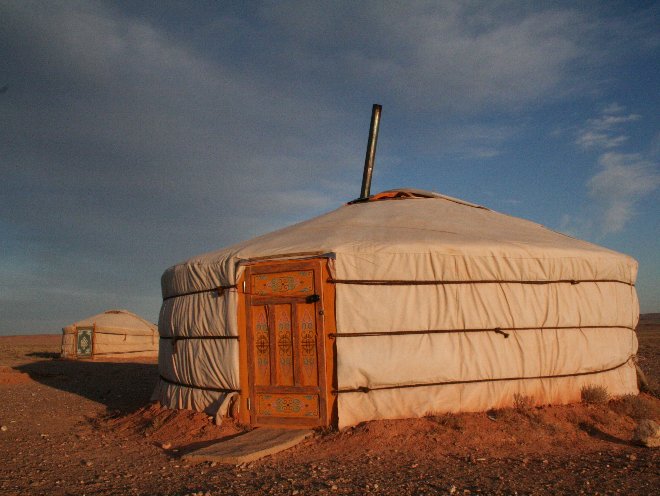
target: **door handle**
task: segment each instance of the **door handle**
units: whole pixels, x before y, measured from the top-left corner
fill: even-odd
[[[315,303],[319,301],[320,301],[320,297],[318,294],[314,294],[306,297],[306,303]]]

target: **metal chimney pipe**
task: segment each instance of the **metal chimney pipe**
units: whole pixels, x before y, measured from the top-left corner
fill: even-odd
[[[376,147],[377,143],[382,106],[378,104],[373,104],[368,142],[366,153],[360,199],[367,199],[370,195],[370,190],[375,159]]]

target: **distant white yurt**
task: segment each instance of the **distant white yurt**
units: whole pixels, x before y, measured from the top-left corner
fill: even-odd
[[[158,356],[158,333],[157,326],[126,310],[109,310],[100,314],[86,318],[63,328],[61,357],[70,359],[154,357]]]
[[[635,285],[637,262],[630,257],[553,231],[535,223],[499,213],[483,207],[431,192],[404,189],[385,192],[312,219],[173,266],[162,277],[163,302],[159,323],[161,343],[159,359],[160,380],[153,397],[169,408],[203,410],[211,414],[232,413],[247,425],[350,426],[367,420],[415,417],[446,412],[481,411],[513,405],[515,394],[531,397],[536,404],[561,404],[579,401],[583,385],[605,386],[611,395],[638,393],[634,361],[637,348],[635,329],[639,314]]]

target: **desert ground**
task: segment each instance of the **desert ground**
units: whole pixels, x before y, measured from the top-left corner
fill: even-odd
[[[637,445],[630,438],[639,418],[660,418],[660,314],[646,314],[638,325],[639,364],[646,374],[651,390],[636,397],[628,397],[603,403],[534,408],[522,404],[517,408],[475,414],[447,415],[410,420],[369,422],[343,431],[321,431],[292,449],[247,465],[225,466],[208,463],[191,464],[183,461],[182,454],[218,439],[241,434],[241,429],[228,421],[218,427],[203,413],[170,411],[148,402],[158,374],[155,361],[68,361],[59,359],[60,335],[0,336],[0,495],[149,494],[157,495],[294,494],[487,494],[492,495],[595,494],[657,495],[660,481],[658,450]]]

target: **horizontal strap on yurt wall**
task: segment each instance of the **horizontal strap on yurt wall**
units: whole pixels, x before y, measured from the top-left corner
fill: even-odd
[[[400,331],[364,332],[336,333],[327,334],[331,337],[360,337],[381,336],[404,335],[432,334],[467,333],[490,332],[501,334],[506,338],[510,335],[506,331],[535,330],[571,330],[617,328],[635,331],[633,327],[622,325],[605,325],[583,326],[552,326],[530,327],[504,327],[482,328],[458,329],[441,329]]]
[[[527,284],[531,285],[554,284],[564,283],[574,285],[581,283],[619,283],[634,287],[636,284],[625,281],[613,279],[575,280],[546,280],[532,281],[510,280],[360,280],[338,279],[327,279],[327,283],[336,284],[359,285],[389,285],[393,286],[418,285],[447,285],[470,284]]]
[[[238,285],[234,284],[235,285],[222,286],[218,286],[213,288],[194,291],[186,292],[168,296],[163,298],[163,301],[179,297],[211,292],[217,291],[218,292],[222,292],[229,289],[236,289]]]
[[[598,374],[618,369],[627,365],[634,356],[630,356],[621,364],[608,368],[585,372],[579,372],[567,374],[544,375],[525,377],[512,377],[485,379],[464,380],[454,381],[448,381],[429,383],[408,384],[387,386],[381,386],[370,388],[366,386],[362,386],[357,388],[333,390],[332,394],[351,393],[367,393],[371,391],[399,389],[404,389],[421,387],[465,384],[510,381],[562,378],[584,376]]]
[[[240,336],[227,336],[207,335],[202,336],[160,336],[160,339],[180,341],[179,340],[203,339],[210,339],[214,340],[218,339],[222,340],[223,339],[229,340],[233,339],[238,340]]]
[[[124,350],[113,352],[97,352],[95,353],[95,357],[97,357],[109,355],[120,355],[140,353],[153,353],[151,354],[157,353],[157,350],[153,349],[131,350]]]
[[[161,375],[159,375],[160,379],[165,382],[174,385],[194,389],[225,393],[240,392],[242,391],[240,389],[220,388],[216,388],[212,387],[189,384],[179,382],[168,379]]]
[[[114,332],[114,331],[108,329],[96,330],[94,334],[105,335],[121,336],[142,337],[153,337],[153,332],[148,332],[138,331],[136,332],[132,330],[127,331],[123,330]]]

